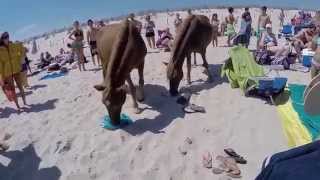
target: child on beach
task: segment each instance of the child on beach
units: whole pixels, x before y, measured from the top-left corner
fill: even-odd
[[[95,58],[96,55],[97,57],[97,61],[99,67],[101,64],[98,54],[97,49],[97,44],[96,37],[99,30],[99,29],[93,26],[94,24],[92,20],[90,18],[87,23],[89,27],[89,30],[87,32],[87,41],[90,47],[91,57],[92,55],[93,64],[96,65]]]
[[[219,22],[217,13],[214,13],[212,16],[211,22],[213,31],[212,39],[213,47],[218,47],[218,43],[219,27]]]
[[[145,35],[147,39],[149,47],[152,49],[153,49],[157,48],[155,46],[155,30],[154,32],[155,25],[153,21],[151,21],[151,18],[148,14],[146,17],[146,22],[144,26],[144,27],[146,31],[146,35]]]
[[[72,47],[72,48],[76,54],[78,58],[78,66],[80,71],[86,71],[85,66],[85,60],[83,44],[84,37],[83,32],[80,28],[80,25],[78,21],[75,21],[73,25],[74,25],[74,29],[69,36],[69,39],[73,40]]]
[[[233,14],[234,10],[232,7],[229,7],[228,9],[229,15],[225,18],[226,26],[226,34],[228,38],[227,43],[230,48],[231,45],[231,40],[236,34],[234,24],[235,26],[235,18]]]
[[[20,92],[24,105],[27,105],[26,100],[26,98],[23,86],[21,79],[21,60],[26,57],[25,56],[25,49],[22,44],[23,43],[12,43],[9,39],[9,32],[5,32],[1,35],[0,40],[0,85],[2,88],[9,101],[13,101],[19,111],[21,110],[19,105],[18,100],[15,89],[15,85],[14,82],[15,82]]]

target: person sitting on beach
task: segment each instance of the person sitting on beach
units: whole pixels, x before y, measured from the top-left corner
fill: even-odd
[[[151,19],[150,15],[147,15],[145,21],[146,19],[146,23],[144,25],[144,29],[146,30],[146,34],[145,34],[148,44],[151,49],[155,49],[155,34],[154,27],[155,29],[155,24]]]
[[[98,21],[98,25],[97,26],[99,29],[105,27],[106,26],[103,20],[99,20],[101,21]]]
[[[173,46],[173,37],[171,33],[170,34],[170,30],[171,29],[167,28],[163,30],[159,30],[159,32],[158,30],[159,38],[156,45],[157,45],[158,48],[164,48],[164,51],[167,52],[171,51],[171,50]]]
[[[211,22],[213,31],[212,38],[213,47],[218,47],[218,43],[219,29],[219,22],[217,13],[215,13],[212,15]]]
[[[266,31],[266,26],[267,24],[271,24],[271,20],[269,15],[267,13],[267,7],[265,6],[264,5],[261,9],[261,13],[258,18],[257,36],[258,40],[257,41],[257,50],[259,47],[259,43],[263,33]]]
[[[235,18],[233,14],[234,10],[233,7],[229,7],[228,9],[229,15],[225,18],[226,26],[226,34],[228,38],[227,43],[230,48],[231,44],[231,39],[233,39],[234,38],[236,34],[234,24],[235,26]]]
[[[310,70],[311,74],[311,78],[313,78],[319,74],[320,74],[320,24],[316,26],[316,32],[311,45],[313,51],[315,51],[315,54],[312,61],[312,65]]]
[[[50,62],[54,59],[51,54],[47,51],[45,54],[45,58],[47,62]]]
[[[181,19],[179,12],[178,14],[177,12],[176,17],[174,21],[174,25],[176,33],[177,33],[179,28],[182,24],[183,23],[182,18]]]
[[[288,56],[290,51],[289,46],[279,46],[277,40],[276,36],[272,31],[272,26],[271,24],[267,24],[266,27],[266,32],[263,33],[259,43],[259,49],[263,49],[267,50],[270,54],[276,57],[286,57]]]
[[[26,100],[26,98],[23,86],[21,79],[21,73],[22,69],[21,64],[21,60],[25,58],[25,53],[26,55],[25,49],[22,44],[23,43],[13,43],[10,41],[9,34],[8,32],[3,32],[5,33],[1,34],[0,41],[0,85],[9,101],[13,101],[19,111],[21,110],[19,105],[18,100],[15,89],[15,82],[20,92],[24,105],[27,105]]]
[[[129,15],[128,20],[133,22],[137,28],[140,33],[142,29],[142,23],[139,21],[135,19],[135,15],[136,14],[132,13],[130,14]]]
[[[96,55],[97,57],[97,61],[99,67],[101,64],[98,54],[97,47],[97,37],[96,37],[99,30],[99,29],[94,27],[93,25],[95,24],[93,22],[90,18],[87,23],[89,27],[89,30],[87,32],[87,41],[90,47],[91,57],[92,55],[93,64],[96,65],[95,58]]]
[[[84,36],[83,32],[80,28],[80,24],[79,21],[75,21],[73,25],[74,25],[74,29],[69,36],[69,39],[73,40],[73,42],[71,45],[73,50],[76,54],[78,58],[78,66],[80,71],[84,70],[85,71],[86,71],[85,66],[85,60],[83,44]]]
[[[293,45],[298,56],[300,62],[302,59],[302,50],[305,48],[310,48],[311,46],[312,41],[316,31],[316,26],[313,25],[309,27],[302,30],[292,38],[293,44]]]

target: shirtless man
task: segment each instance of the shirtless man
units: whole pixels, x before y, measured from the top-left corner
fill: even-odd
[[[267,13],[267,7],[265,6],[264,5],[261,9],[261,13],[258,18],[258,25],[257,29],[258,33],[257,50],[258,49],[260,40],[261,40],[262,35],[266,30],[266,26],[267,24],[271,24],[271,20],[269,15]]]
[[[99,67],[101,64],[101,62],[98,55],[97,48],[97,43],[96,38],[97,32],[100,30],[92,25],[94,24],[93,22],[90,18],[87,23],[89,27],[89,30],[87,32],[87,41],[90,46],[91,55],[92,55],[93,64],[96,65],[95,58],[96,54],[97,56],[97,60]]]
[[[297,34],[293,37],[293,43],[295,50],[298,55],[299,59],[300,62],[302,58],[302,54],[301,53],[304,48],[311,48],[311,46],[313,38],[316,34],[316,27],[314,26],[309,27],[311,28],[304,29],[302,30]]]

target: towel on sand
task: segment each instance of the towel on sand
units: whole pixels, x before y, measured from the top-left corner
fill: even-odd
[[[133,123],[133,122],[130,117],[124,114],[121,114],[120,121],[120,125],[116,126],[111,123],[111,121],[110,116],[107,116],[107,115],[103,117],[101,125],[104,128],[110,130],[114,130],[122,128]]]

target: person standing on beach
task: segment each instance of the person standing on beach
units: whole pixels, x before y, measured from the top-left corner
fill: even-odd
[[[258,40],[257,41],[257,50],[259,47],[259,43],[263,33],[266,32],[266,26],[267,24],[271,24],[271,20],[269,15],[267,13],[267,7],[265,6],[264,5],[261,9],[261,13],[258,18],[257,36]]]
[[[82,71],[86,71],[85,66],[85,60],[83,44],[84,36],[83,32],[80,28],[80,23],[77,21],[75,21],[73,25],[74,25],[74,29],[69,36],[69,39],[73,40],[73,42],[71,46],[74,51],[76,54],[78,58],[78,62],[79,70]]]
[[[146,35],[145,35],[148,42],[148,44],[151,49],[155,49],[155,30],[154,32],[155,25],[153,21],[151,19],[150,15],[147,15],[146,18],[146,22],[144,26],[144,28],[146,31]]]
[[[213,31],[212,40],[213,47],[218,47],[218,43],[219,27],[219,22],[217,13],[214,13],[212,16],[211,22]]]
[[[176,34],[178,32],[179,28],[182,24],[183,23],[182,18],[181,19],[179,12],[178,14],[177,12],[176,17],[174,21],[174,23]]]
[[[98,54],[97,47],[97,39],[96,37],[99,30],[98,28],[94,27],[94,24],[92,20],[90,18],[87,22],[88,26],[89,26],[89,30],[87,32],[87,41],[90,47],[91,54],[93,62],[93,63],[96,67],[95,56],[97,56],[97,62],[99,67],[101,64]]]
[[[246,31],[246,39],[247,37],[246,42],[247,42],[246,47],[248,47],[249,46],[252,32],[252,19],[251,14],[249,10],[249,7],[246,7],[245,10],[244,15],[246,18],[246,26],[247,24]]]
[[[230,48],[231,44],[231,39],[236,35],[235,26],[234,28],[235,22],[235,18],[233,14],[234,11],[233,7],[229,7],[228,9],[229,15],[225,18],[226,26],[226,34],[228,38],[227,43],[227,44]]]
[[[141,33],[142,27],[142,23],[139,21],[135,19],[135,17],[134,13],[130,13],[132,14],[129,14],[128,20],[133,22],[137,28],[140,33]]]
[[[283,27],[284,24],[285,14],[283,9],[282,8],[279,16],[280,26],[281,27]]]
[[[21,60],[26,57],[25,56],[25,49],[22,44],[23,43],[12,43],[9,38],[9,32],[5,32],[1,35],[0,40],[0,85],[2,88],[9,101],[13,101],[17,108],[19,112],[21,109],[19,105],[18,100],[15,89],[15,85],[14,82],[15,82],[20,92],[24,105],[27,105],[26,100],[26,98],[23,86],[21,79],[21,70],[22,72],[21,64]]]

